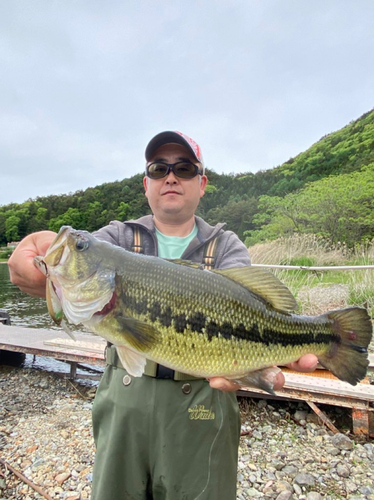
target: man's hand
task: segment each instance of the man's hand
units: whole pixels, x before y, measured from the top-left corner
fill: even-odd
[[[302,356],[298,361],[288,364],[287,367],[293,370],[306,373],[311,372],[313,372],[316,368],[318,363],[318,359],[315,355],[311,354],[309,354]]]
[[[312,354],[308,354],[303,356],[297,361],[289,364],[287,367],[293,370],[306,373],[308,372],[312,372],[317,368],[318,358]],[[237,391],[241,386],[237,383],[222,377],[214,377],[209,380],[211,388],[219,389],[225,391]],[[276,375],[274,386],[274,391],[277,391],[283,388],[285,382],[285,378],[282,372],[281,372]]]
[[[46,277],[34,266],[34,257],[38,255],[44,256],[49,246],[57,234],[51,231],[40,231],[27,236],[21,241],[14,251],[8,262],[11,282],[20,288],[22,291],[34,296],[45,297]]]

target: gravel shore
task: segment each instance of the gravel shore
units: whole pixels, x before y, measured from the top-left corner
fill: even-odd
[[[350,414],[349,410],[330,407],[332,419],[343,433],[335,435],[319,424],[318,420],[305,404],[244,399],[241,402],[243,435],[241,439],[238,473],[238,500],[265,498],[281,500],[360,499],[374,499],[374,451],[373,440],[364,440],[352,436],[347,425]],[[54,499],[81,500],[90,498],[93,462],[95,453],[91,423],[91,411],[95,388],[64,380],[48,372],[0,366],[0,458],[21,473]],[[26,484],[0,462],[0,499],[32,500],[46,498]]]

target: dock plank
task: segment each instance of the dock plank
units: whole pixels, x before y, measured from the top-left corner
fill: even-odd
[[[73,362],[94,364],[101,365],[105,365],[104,351],[106,343],[102,338],[86,333],[74,332],[77,339],[76,349],[72,345],[64,344],[68,338],[64,339],[67,334],[62,331],[21,327],[4,325],[0,323],[0,349],[5,350],[55,358]],[[47,342],[56,341],[60,336],[62,340],[61,345],[55,345]],[[81,341],[85,343],[85,349],[82,349]],[[91,350],[86,347],[89,345],[93,346]]]
[[[86,333],[74,332],[78,342],[69,339],[63,331],[30,328],[4,325],[0,323],[0,349],[15,351],[44,356],[51,356],[57,359],[75,362],[105,365],[105,358],[104,353],[106,342],[99,337]],[[284,390],[278,392],[279,397],[287,397],[290,393],[296,391],[299,395],[307,392],[312,399],[313,395],[324,396],[328,399],[339,399],[370,402],[374,402],[374,386],[370,386],[367,382],[358,384],[354,387],[337,379],[324,370],[318,370],[311,374],[302,374],[284,369],[286,381]],[[251,388],[247,392],[254,392],[263,393],[263,391]],[[373,356],[370,355],[370,365],[373,366]]]

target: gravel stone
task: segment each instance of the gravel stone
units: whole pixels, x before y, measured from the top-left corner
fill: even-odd
[[[276,497],[276,500],[292,500],[292,492],[287,490],[283,491]]]
[[[322,499],[321,495],[317,492],[309,492],[307,495],[306,499],[309,500],[320,500]]]
[[[337,473],[340,477],[348,478],[350,475],[350,471],[347,465],[345,464],[338,464],[336,469]]]
[[[302,495],[302,490],[300,486],[296,483],[294,483],[293,488],[294,488],[294,492],[300,497],[301,493]]]
[[[254,400],[243,398],[240,402],[243,432],[249,432],[240,438],[237,500],[249,500],[253,498],[281,500],[323,500],[358,499],[374,500],[374,448],[372,443],[343,432],[334,436],[319,420],[312,417],[306,404],[282,401],[269,403],[265,400]],[[85,385],[66,381],[50,373],[28,368],[23,369],[0,366],[0,457],[40,487],[55,500],[89,500],[91,494],[92,472],[95,451],[92,433],[91,408],[97,384]],[[41,496],[0,464],[0,500],[40,500]],[[338,415],[350,415],[350,409],[340,409],[333,421],[340,430]]]
[[[359,489],[358,491],[362,494],[367,496],[370,495],[374,494],[374,489],[372,487],[368,486],[364,486],[360,488]]]
[[[315,485],[315,481],[314,477],[310,474],[302,472],[303,473],[299,473],[295,478],[295,483],[301,486],[313,486]]]
[[[336,456],[340,454],[340,450],[337,448],[333,446],[329,447],[328,446],[326,450],[327,452],[327,453],[333,456]]]
[[[340,450],[351,450],[353,447],[353,443],[351,439],[345,435],[340,433],[338,433],[331,438],[331,442],[334,446]]]
[[[306,422],[308,412],[306,411],[301,410],[297,410],[294,415],[295,420],[299,422],[302,421]]]

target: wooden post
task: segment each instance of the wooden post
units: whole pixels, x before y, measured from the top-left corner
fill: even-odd
[[[340,432],[339,431],[333,424],[329,418],[320,410],[316,404],[310,401],[307,401],[307,403],[313,410],[327,427],[335,434]]]
[[[369,419],[368,410],[362,409],[352,408],[352,421],[353,433],[356,435],[364,435],[369,436]]]
[[[76,376],[77,367],[77,363],[75,362],[70,362],[70,377],[68,377],[72,380],[75,380]]]

